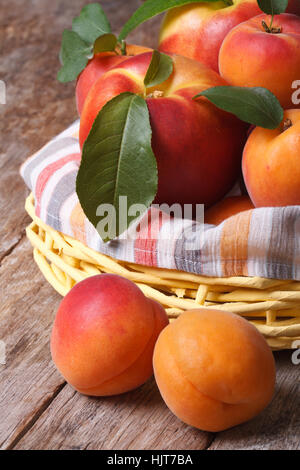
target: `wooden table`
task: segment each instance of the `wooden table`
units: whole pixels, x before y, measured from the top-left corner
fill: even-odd
[[[81,396],[65,383],[51,361],[49,349],[49,335],[56,310],[61,299],[46,282],[33,261],[31,248],[25,236],[25,227],[30,222],[24,211],[24,202],[27,191],[17,171],[25,158],[37,150],[76,118],[74,83],[65,85],[57,83],[58,55],[63,28],[70,28],[72,18],[79,13],[86,0],[12,0],[0,4],[0,41],[3,45],[0,63],[0,79],[5,80],[7,87],[7,105],[0,105],[1,153],[0,189],[1,223],[0,272],[1,280],[0,340],[6,343],[6,365],[0,365],[0,449],[181,449],[300,449],[299,428],[299,366],[291,364],[291,351],[276,353],[277,369],[277,389],[273,402],[259,417],[244,425],[217,434],[201,432],[180,422],[165,406],[153,380],[134,392],[122,396],[99,399]],[[130,14],[142,3],[138,0],[102,0],[102,4],[110,19],[114,30],[118,31]],[[130,38],[131,42],[154,46],[160,19],[155,19],[135,31]]]

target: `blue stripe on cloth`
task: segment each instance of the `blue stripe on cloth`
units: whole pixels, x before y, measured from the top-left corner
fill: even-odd
[[[21,170],[21,174],[27,186],[33,191],[31,180],[31,175],[36,166],[41,164],[45,160],[52,155],[59,151],[64,149],[70,145],[78,143],[78,139],[71,137],[66,137],[61,139],[56,139],[52,141],[47,145],[39,152],[36,153],[33,158],[28,161],[28,163],[25,162]]]

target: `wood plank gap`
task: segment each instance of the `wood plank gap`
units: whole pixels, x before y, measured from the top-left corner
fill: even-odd
[[[18,246],[22,241],[26,235],[25,228],[24,228],[21,233],[20,236],[17,241],[13,244],[4,252],[2,254],[0,257],[0,267],[1,267],[4,260],[13,253],[13,252]]]
[[[202,450],[210,450],[210,448],[216,439],[219,433],[210,433],[210,435],[211,439],[209,441],[208,439],[207,446]]]
[[[13,449],[25,435],[34,425],[36,422],[42,415],[47,409],[63,389],[66,385],[66,381],[64,383],[59,385],[55,390],[52,396],[48,398],[36,412],[33,416],[32,418],[20,432],[14,439],[7,448],[6,450],[13,450]]]

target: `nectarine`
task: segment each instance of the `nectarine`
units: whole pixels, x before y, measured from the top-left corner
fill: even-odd
[[[213,70],[218,71],[218,58],[221,45],[225,37],[233,27],[261,13],[257,0],[226,0],[208,3],[204,2],[190,4],[170,10],[166,15],[162,25],[159,42],[159,47],[162,52],[176,53],[199,61],[211,67]],[[287,12],[300,15],[300,4],[298,0],[290,0],[288,5]]]
[[[273,130],[264,129],[258,127],[253,130],[249,137],[244,150],[242,164],[244,178],[247,189],[252,201],[256,207],[300,205],[300,109],[285,111],[283,120],[279,127]]]
[[[259,86],[269,89],[279,100],[283,108],[287,109],[297,106],[292,101],[293,90],[292,86],[294,81],[299,80],[300,64],[300,17],[289,14],[282,14],[274,17],[272,31],[268,32],[264,29],[263,22],[270,27],[271,16],[265,15],[259,15],[233,28],[225,38],[222,44],[219,55],[219,67],[221,76],[231,85],[252,87]]]
[[[275,380],[275,366],[272,353],[264,338],[254,326],[238,315],[218,310],[199,309],[185,312],[175,321],[162,331],[155,346],[154,355],[154,372],[157,384],[164,400],[172,412],[184,422],[205,431],[217,432],[251,419],[266,407],[272,398]]]
[[[227,84],[224,80],[212,70],[196,61],[177,55],[173,55],[174,69],[168,80],[153,89],[145,89],[144,79],[152,58],[152,53],[144,53],[126,60],[102,75],[93,86],[87,96],[81,117],[80,128],[80,143],[82,147],[89,133],[97,114],[108,101],[122,92],[132,92],[146,98],[149,111],[152,130],[152,146],[158,165],[158,191],[155,203],[205,204],[210,205],[222,198],[232,187],[239,173],[242,150],[245,142],[247,126],[232,115],[218,109],[204,98],[193,100],[194,95],[207,88]],[[161,93],[152,93],[157,90]]]
[[[53,361],[65,379],[77,390],[83,394],[101,396],[119,394],[138,387],[150,378],[153,372],[152,363],[153,350],[157,338],[162,329],[168,324],[168,319],[164,310],[157,302],[147,299],[138,287],[130,281],[117,275],[103,274],[88,278],[74,286],[61,303],[56,316],[52,332],[51,343],[51,350]]]

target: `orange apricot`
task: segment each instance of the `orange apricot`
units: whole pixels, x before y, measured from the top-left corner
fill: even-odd
[[[268,32],[264,28],[271,26],[271,16],[263,14],[250,19],[240,24],[231,30],[225,38],[220,49],[219,58],[219,68],[221,76],[232,86],[263,87],[271,91],[278,99],[284,109],[296,107],[293,98],[294,84],[299,79],[300,63],[300,17],[292,14],[281,14],[274,17],[272,31]]]
[[[273,355],[266,341],[254,326],[240,316],[227,312],[202,308],[204,309],[187,311],[162,331],[155,346],[153,363],[156,381],[164,401],[173,413],[184,422],[202,430],[215,432],[223,430],[253,418],[266,407],[273,395],[275,380],[275,367]]]
[[[248,139],[243,154],[242,166],[244,178],[247,189],[252,201],[256,207],[270,207],[279,206],[300,205],[300,109],[291,109],[285,111],[282,123],[275,129],[271,130],[258,127],[253,130]]]
[[[249,197],[245,195],[237,196],[228,197],[219,202],[205,211],[204,222],[208,224],[218,225],[219,224],[228,218],[241,212],[249,210],[255,208]]]

